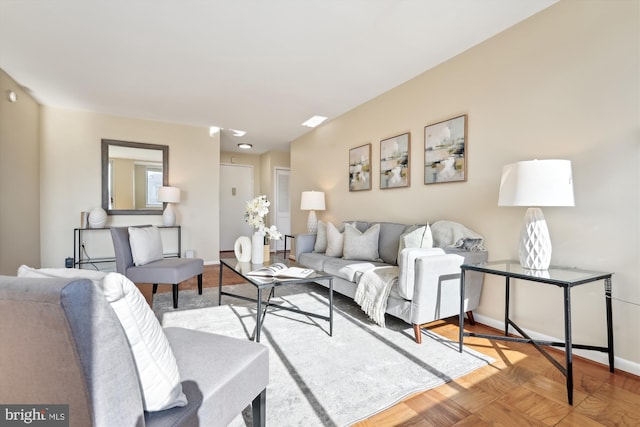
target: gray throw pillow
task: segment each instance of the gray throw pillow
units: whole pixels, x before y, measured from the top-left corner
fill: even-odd
[[[343,259],[353,260],[374,261],[380,261],[378,248],[380,228],[380,224],[375,224],[363,233],[359,231],[356,227],[350,224],[345,224],[344,239]]]
[[[318,225],[315,244],[314,247],[314,252],[320,253],[324,253],[327,248],[327,227],[325,223],[321,221],[318,221]]]
[[[332,257],[340,257],[343,255],[344,237],[343,233],[338,230],[339,229],[329,222],[326,224],[327,244],[325,255]]]

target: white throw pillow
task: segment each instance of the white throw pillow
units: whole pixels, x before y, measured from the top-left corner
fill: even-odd
[[[318,225],[315,244],[314,247],[314,252],[321,253],[325,253],[327,246],[327,227],[325,223],[321,221],[318,221]]]
[[[149,227],[129,227],[129,239],[132,253],[133,261],[136,266],[144,265],[163,258],[163,252],[161,236],[158,228],[154,226]]]
[[[160,324],[138,288],[122,274],[80,269],[35,269],[22,265],[18,271],[18,277],[42,277],[85,278],[91,280],[103,293],[116,314],[126,334],[134,360],[142,393],[144,408],[147,412],[159,411],[178,406],[186,406],[187,400],[183,392],[176,360]]]
[[[353,224],[345,224],[344,239],[343,258],[349,260],[380,261],[378,246],[379,242],[380,224],[376,224],[372,226],[363,233],[358,230]]]
[[[187,399],[183,392],[176,360],[166,337],[158,320],[135,284],[119,273],[108,273],[102,282],[101,289],[117,315],[124,329],[132,351],[142,391],[144,409],[149,412],[158,411],[187,404]]]
[[[428,223],[424,226],[411,226],[406,232],[401,235],[399,241],[398,258],[399,260],[401,252],[405,248],[429,248],[433,247],[433,240],[431,228]]]
[[[335,257],[342,257],[343,253],[344,241],[344,234],[337,229],[331,222],[327,222],[326,228],[327,234],[327,247],[325,253],[326,256]]]

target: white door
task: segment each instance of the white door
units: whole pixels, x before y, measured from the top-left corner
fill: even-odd
[[[219,246],[221,251],[232,251],[237,238],[241,236],[251,236],[252,232],[250,225],[245,222],[244,217],[246,206],[246,202],[253,198],[253,166],[248,165],[226,164],[221,164],[220,173],[220,239]]]
[[[275,171],[275,190],[275,204],[274,208],[275,216],[275,223],[278,229],[283,234],[283,239],[275,241],[275,248],[273,244],[271,248],[279,251],[284,249],[284,234],[291,234],[290,194],[290,169],[276,168]],[[291,248],[291,242],[288,242],[288,247]]]

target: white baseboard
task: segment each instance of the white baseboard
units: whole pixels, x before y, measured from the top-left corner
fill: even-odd
[[[577,355],[604,365],[608,367],[608,357],[607,353],[595,351],[577,349],[573,349],[573,354]],[[640,364],[614,356],[614,368],[633,374],[640,376]],[[478,322],[504,332],[504,319],[498,320],[489,317],[474,313],[474,319]],[[525,328],[520,328],[533,338],[548,341],[564,341],[564,338],[551,337]],[[510,333],[518,335],[517,331],[510,329]],[[559,347],[553,347],[559,350],[564,351]]]

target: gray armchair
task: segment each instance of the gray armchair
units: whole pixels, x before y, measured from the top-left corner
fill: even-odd
[[[157,288],[158,284],[173,284],[173,307],[178,308],[178,289],[180,283],[197,275],[198,287],[199,294],[202,294],[202,286],[203,260],[195,258],[168,258],[152,262],[138,267],[134,263],[129,238],[129,234],[128,227],[111,227],[111,232],[114,248],[116,260],[116,266],[117,272],[125,276],[135,283],[153,283],[153,294],[157,293]]]
[[[69,405],[68,419],[70,427],[101,426],[153,427],[158,426],[226,426],[246,408],[252,406],[253,426],[265,426],[266,392],[269,376],[268,349],[261,344],[205,332],[180,328],[165,328],[164,332],[175,356],[187,405],[154,412],[145,412],[135,364],[124,329],[104,294],[90,280],[71,278],[31,278],[0,276],[0,379],[0,401],[4,404]],[[203,364],[203,356],[214,362]]]

